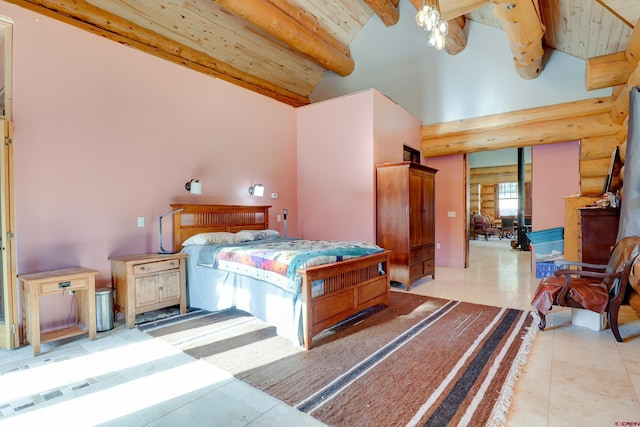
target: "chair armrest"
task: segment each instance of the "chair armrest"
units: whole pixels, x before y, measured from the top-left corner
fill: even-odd
[[[576,275],[580,274],[584,271],[583,268],[588,268],[600,270],[603,272],[606,270],[607,266],[608,265],[586,263],[574,261],[567,261],[562,260],[558,261],[554,261],[554,264],[569,268],[562,268],[555,271],[554,273],[556,276],[560,276],[568,274],[571,272]],[[577,267],[580,269],[572,269],[569,267]]]

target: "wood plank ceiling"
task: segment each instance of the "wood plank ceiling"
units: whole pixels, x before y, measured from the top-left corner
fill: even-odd
[[[294,106],[308,105],[310,94],[328,70],[346,77],[355,67],[348,46],[369,19],[380,19],[389,27],[398,21],[398,0],[19,0],[6,0],[15,4],[210,75],[220,78]],[[536,78],[543,70],[543,46],[583,59],[626,51],[633,24],[640,15],[640,1],[630,0],[440,0],[441,12],[451,25],[446,50],[454,55],[466,48],[466,36],[462,29],[467,19],[503,29],[509,39],[514,60],[514,69],[524,78]],[[415,7],[419,7],[421,0],[410,0]]]

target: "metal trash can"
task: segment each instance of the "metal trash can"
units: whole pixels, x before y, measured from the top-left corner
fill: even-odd
[[[113,288],[97,288],[95,293],[96,301],[96,330],[99,332],[107,331],[114,328],[114,319],[113,296]]]

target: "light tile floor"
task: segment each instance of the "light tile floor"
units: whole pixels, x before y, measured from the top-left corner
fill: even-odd
[[[57,420],[67,425],[161,426],[186,425],[243,426],[321,426],[316,420],[233,378],[205,362],[195,360],[159,340],[154,340],[136,329],[127,330],[120,321],[113,331],[99,333],[97,341],[79,338],[44,344],[41,356],[33,357],[30,346],[11,351],[0,350],[0,425],[42,425]],[[616,343],[609,330],[597,331],[571,324],[570,309],[556,309],[548,317],[548,329],[538,334],[518,384],[508,419],[508,426],[595,426],[640,425],[640,319],[629,307],[623,307],[620,320],[624,344]],[[470,267],[466,269],[437,267],[435,279],[424,279],[412,286],[411,292],[427,295],[530,310],[529,302],[538,281],[531,272],[530,253],[511,250],[508,240],[471,241]]]

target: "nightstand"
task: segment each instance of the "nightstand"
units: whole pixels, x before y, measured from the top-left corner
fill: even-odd
[[[23,314],[24,326],[26,334],[26,340],[32,345],[34,356],[40,355],[42,343],[88,333],[91,340],[96,339],[95,275],[99,272],[87,268],[77,267],[36,273],[18,275],[18,279],[22,282]],[[75,293],[77,325],[44,333],[40,332],[40,297],[46,295],[66,293]]]
[[[148,254],[114,257],[110,257],[113,284],[115,288],[115,310],[124,314],[128,328],[134,328],[136,314],[142,313],[179,304],[181,313],[186,313],[186,260],[187,254]]]

